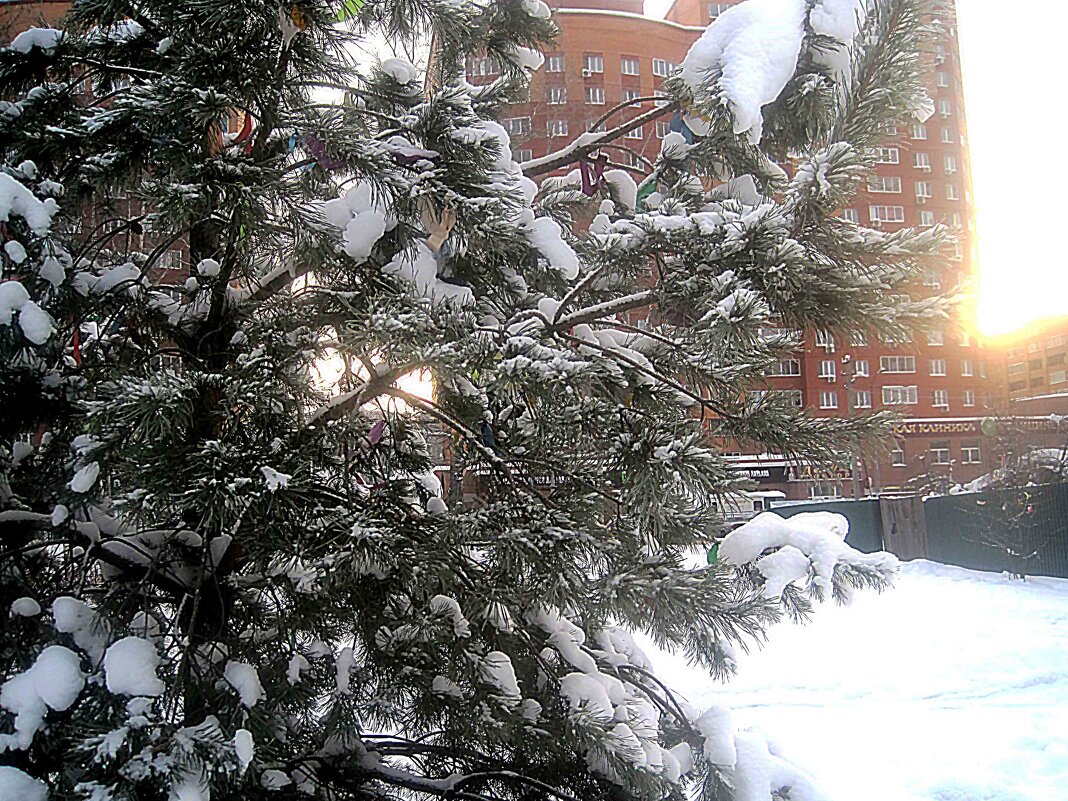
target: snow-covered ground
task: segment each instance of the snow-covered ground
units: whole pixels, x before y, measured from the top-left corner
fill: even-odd
[[[833,801],[1064,801],[1068,793],[1068,580],[1039,579],[1018,580],[919,561],[905,564],[895,589],[882,595],[860,592],[851,607],[822,606],[809,626],[779,625],[763,650],[740,656],[740,674],[725,687],[685,664],[684,660],[649,648],[648,653],[661,676],[697,707],[718,703],[734,708],[736,725],[758,729],[792,761],[806,768]]]

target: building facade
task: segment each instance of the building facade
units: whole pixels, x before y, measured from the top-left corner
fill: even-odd
[[[1036,322],[1017,331],[991,339],[990,346],[999,407],[1022,399],[1040,396],[1063,395],[1068,398],[1068,316]]]
[[[825,332],[803,331],[804,349],[794,358],[783,361],[768,377],[768,390],[789,392],[818,416],[837,417],[886,408],[900,413],[904,419],[896,430],[896,443],[885,458],[857,458],[855,468],[823,469],[790,463],[776,455],[737,454],[738,468],[759,483],[757,498],[805,499],[881,493],[910,492],[934,481],[965,483],[989,471],[994,464],[993,441],[983,433],[982,421],[990,415],[996,398],[988,354],[974,335],[974,304],[966,301],[955,324],[912,342],[871,341],[859,331],[844,341]],[[585,131],[613,127],[654,107],[662,84],[710,22],[739,1],[676,0],[662,21],[643,16],[641,0],[569,0],[553,10],[561,35],[531,84],[528,101],[511,106],[504,114],[516,160],[523,161],[549,154]],[[931,295],[966,287],[974,278],[974,219],[956,19],[952,2],[934,8],[937,39],[928,55],[928,91],[935,107],[932,116],[888,132],[872,179],[842,216],[859,224],[893,231],[908,226],[950,225],[959,241],[923,282]],[[667,117],[635,128],[607,151],[611,163],[631,171],[638,180],[650,171],[669,123]],[[492,79],[496,67],[488,58],[469,63],[469,79],[476,82]],[[605,112],[626,101],[636,102],[606,119]]]

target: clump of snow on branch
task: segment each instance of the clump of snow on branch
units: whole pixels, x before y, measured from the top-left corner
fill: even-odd
[[[26,750],[30,746],[36,733],[41,729],[49,710],[60,712],[67,710],[74,704],[85,685],[85,678],[80,668],[80,656],[64,646],[54,645],[44,649],[27,671],[17,674],[5,682],[0,689],[0,707],[14,715],[14,734],[0,733],[0,753],[10,749]]]
[[[47,801],[49,794],[47,785],[43,782],[29,776],[18,768],[7,766],[0,766],[0,801]]]
[[[119,640],[108,647],[103,660],[107,689],[111,692],[120,695],[155,697],[162,695],[166,685],[157,677],[156,670],[161,660],[154,646],[147,640],[131,636]]]
[[[824,591],[830,593],[835,569],[839,564],[888,573],[897,571],[896,557],[884,552],[865,554],[846,544],[845,539],[848,532],[848,521],[844,516],[827,512],[802,513],[790,518],[783,518],[767,511],[727,535],[719,547],[720,561],[737,566],[753,564],[765,579],[763,592],[766,597],[778,599],[789,584],[814,574],[814,583]]]
[[[14,38],[9,46],[12,49],[27,55],[33,48],[38,48],[48,53],[54,51],[63,41],[66,35],[63,31],[50,28],[31,28],[20,33]]]
[[[761,140],[763,125],[762,107],[776,99],[795,73],[804,38],[805,0],[749,0],[723,12],[690,49],[682,63],[681,78],[696,92],[701,92],[711,78],[718,78],[717,85],[733,114],[735,134],[746,134],[754,144]]]

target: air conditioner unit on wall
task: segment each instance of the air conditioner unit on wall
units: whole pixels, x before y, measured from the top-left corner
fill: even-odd
[[[587,78],[591,77],[592,75],[592,71],[588,69],[583,69],[581,72],[582,77]]]

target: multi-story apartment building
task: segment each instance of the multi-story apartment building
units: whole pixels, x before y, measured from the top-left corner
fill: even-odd
[[[993,338],[990,343],[993,371],[997,387],[996,398],[1001,406],[1027,398],[1060,395],[1068,396],[1068,316],[1033,323],[1019,330]]]
[[[859,460],[854,469],[828,470],[793,464],[773,455],[737,455],[738,467],[757,480],[765,494],[792,498],[849,496],[855,485],[860,493],[906,491],[935,474],[965,483],[990,470],[993,462],[992,444],[980,425],[994,402],[987,354],[972,334],[974,309],[966,305],[957,323],[916,342],[871,341],[859,331],[846,341],[824,332],[803,332],[804,348],[795,359],[785,360],[768,380],[769,389],[789,392],[819,416],[843,416],[869,410],[890,409],[903,414],[895,446],[884,460]],[[505,116],[517,161],[544,156],[583,132],[605,124],[604,112],[625,101],[649,98],[617,112],[606,123],[613,127],[653,107],[661,85],[709,23],[739,1],[707,3],[702,0],[676,0],[662,21],[645,17],[641,0],[567,0],[553,11],[561,36],[531,84],[529,100],[510,107]],[[930,54],[928,89],[935,109],[930,118],[889,131],[872,178],[842,217],[890,231],[906,226],[951,225],[959,241],[940,266],[929,272],[924,283],[932,294],[964,286],[973,276],[974,222],[960,62],[954,8],[951,1],[936,6],[936,24],[941,32]],[[607,150],[610,160],[639,175],[647,173],[669,125],[667,118],[636,128]],[[468,66],[472,81],[484,80],[496,70],[491,59],[476,59]]]

